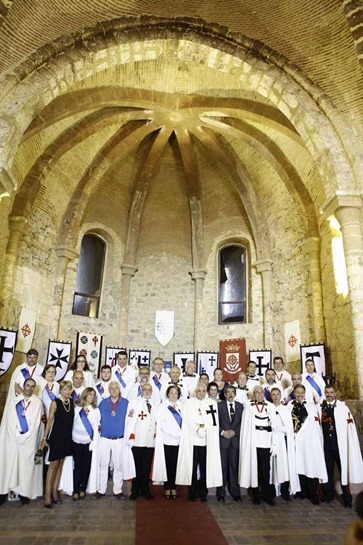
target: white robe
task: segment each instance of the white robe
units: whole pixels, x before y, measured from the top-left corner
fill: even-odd
[[[246,488],[258,488],[258,483],[257,447],[257,434],[262,432],[256,429],[256,420],[255,418],[256,410],[254,402],[247,402],[244,407],[241,426],[240,441],[239,475],[238,480],[241,487]],[[273,411],[274,406],[270,403],[265,403],[264,412],[260,414],[269,418],[273,429],[276,425],[276,416]],[[271,433],[271,449],[272,447],[272,431]]]
[[[310,391],[313,395],[314,399],[318,397],[320,401],[321,400],[325,398],[325,392],[324,394],[325,387],[326,385],[324,380],[321,376],[314,372],[311,376],[311,377],[316,383],[319,387],[321,391],[321,395],[319,396],[319,394],[315,388],[307,381],[308,374],[306,373],[302,375],[302,385],[304,385],[306,389],[306,391]]]
[[[295,440],[295,448],[296,470],[297,474],[304,475],[309,478],[318,478],[323,483],[328,481],[323,448],[323,437],[316,408],[314,404],[305,404],[308,416],[298,432],[294,434]],[[292,410],[295,403],[291,402],[288,407]]]
[[[38,395],[41,400],[42,400],[46,417],[48,419],[49,415],[50,407],[52,401],[48,394],[46,390],[47,382],[42,376],[41,382],[40,380],[39,383],[39,391]],[[53,383],[53,387],[52,392],[55,396],[57,399],[59,396],[59,386],[58,382],[54,381]]]
[[[36,395],[32,395],[26,402],[30,402],[25,413],[29,428],[27,432],[23,434],[20,433],[20,427],[15,405],[25,398],[21,394],[10,401],[7,413],[3,415],[0,431],[0,495],[6,494],[11,490],[23,496],[33,499],[42,495],[43,491],[42,473],[43,469],[43,463],[35,465],[34,460],[34,456],[39,447],[41,437],[39,432],[42,426],[43,405],[40,399]]]
[[[334,417],[336,428],[338,448],[341,464],[341,479],[342,485],[355,484],[363,483],[363,465],[362,456],[355,424],[349,408],[344,402],[337,400],[334,412]],[[319,415],[321,418],[321,406],[319,406]]]
[[[185,485],[191,485],[192,480],[193,450],[194,445],[193,438],[195,437],[201,418],[205,424],[207,453],[206,466],[207,487],[215,487],[223,485],[220,451],[219,430],[218,414],[215,414],[216,424],[218,425],[213,426],[213,421],[212,414],[206,412],[212,409],[217,411],[216,404],[207,398],[200,400],[195,397],[188,400],[185,404],[183,419],[182,432],[178,457],[176,479],[176,484]],[[201,416],[198,411],[201,406]]]
[[[83,388],[90,387],[94,388],[94,377],[91,371],[82,371],[84,378],[84,380],[82,384]],[[68,371],[63,379],[63,381],[67,380],[71,382],[73,381],[73,375],[75,371],[76,370],[72,370]]]
[[[157,413],[157,426],[155,444],[155,449],[153,469],[152,480],[156,482],[162,482],[167,481],[167,474],[165,460],[164,444],[180,445],[181,429],[172,413],[168,408],[170,404],[169,400],[159,406]],[[183,413],[183,404],[178,401],[176,408],[181,416]]]
[[[276,412],[275,428],[272,433],[272,445],[271,472],[271,480],[272,484],[277,485],[289,481],[290,483],[290,492],[293,494],[300,490],[300,485],[296,470],[295,457],[294,438],[293,425],[291,416],[291,412],[289,408],[280,404],[279,406],[270,409]]]

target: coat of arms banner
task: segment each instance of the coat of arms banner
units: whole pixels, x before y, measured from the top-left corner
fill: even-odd
[[[246,371],[246,341],[243,337],[242,339],[237,339],[223,340],[219,342],[220,362],[219,366],[223,369],[224,381],[233,382],[237,379],[237,374],[241,371]]]

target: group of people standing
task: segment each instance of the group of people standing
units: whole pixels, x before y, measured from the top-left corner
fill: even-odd
[[[174,500],[178,497],[177,485],[188,485],[188,501],[207,501],[208,489],[215,487],[217,500],[224,503],[228,493],[235,502],[242,501],[241,488],[249,490],[253,502],[274,505],[277,494],[287,501],[293,496],[299,499],[309,498],[314,504],[333,501],[335,494],[334,468],[338,469],[341,481],[343,505],[351,508],[352,500],[349,483],[363,483],[363,463],[354,421],[347,405],[336,399],[335,389],[316,374],[313,360],[305,361],[306,373],[289,375],[281,357],[276,357],[272,368],[266,370],[264,377],[257,376],[255,362],[248,362],[247,373],[239,372],[234,385],[224,381],[222,369],[215,369],[213,380],[206,374],[197,375],[195,363],[188,360],[184,374],[176,365],[166,374],[162,358],[155,358],[151,369],[144,367],[136,370],[128,364],[126,351],[119,351],[115,366],[102,366],[100,380],[96,383],[83,355],[79,355],[61,383],[55,382],[56,370],[53,365],[42,366],[37,362],[38,354],[34,348],[27,353],[27,362],[14,369],[0,431],[0,505],[11,491],[17,492],[23,504],[43,494],[42,453],[45,453],[46,472],[44,506],[49,509],[61,502],[60,490],[71,495],[74,501],[83,500],[88,493],[100,500],[106,493],[110,473],[113,480],[113,495],[120,500],[125,500],[123,481],[132,480],[130,500],[135,500],[140,496],[152,500],[150,482],[163,484],[165,499]]]

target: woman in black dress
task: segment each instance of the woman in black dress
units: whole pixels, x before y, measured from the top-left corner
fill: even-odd
[[[52,401],[43,439],[41,440],[40,448],[49,447],[49,461],[50,463],[46,479],[44,504],[46,508],[52,508],[52,503],[61,503],[58,494],[58,489],[61,476],[64,457],[72,455],[72,431],[74,415],[74,405],[71,396],[73,387],[71,381],[63,381],[60,385],[60,394],[58,399]]]

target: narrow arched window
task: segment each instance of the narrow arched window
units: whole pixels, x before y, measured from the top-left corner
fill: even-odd
[[[73,314],[91,317],[98,317],[102,283],[102,279],[105,251],[105,243],[98,237],[87,233],[82,240],[79,261],[77,270],[76,283],[73,304]]]
[[[246,247],[239,245],[228,245],[220,250],[219,255],[219,323],[245,323],[247,319],[246,282]]]

